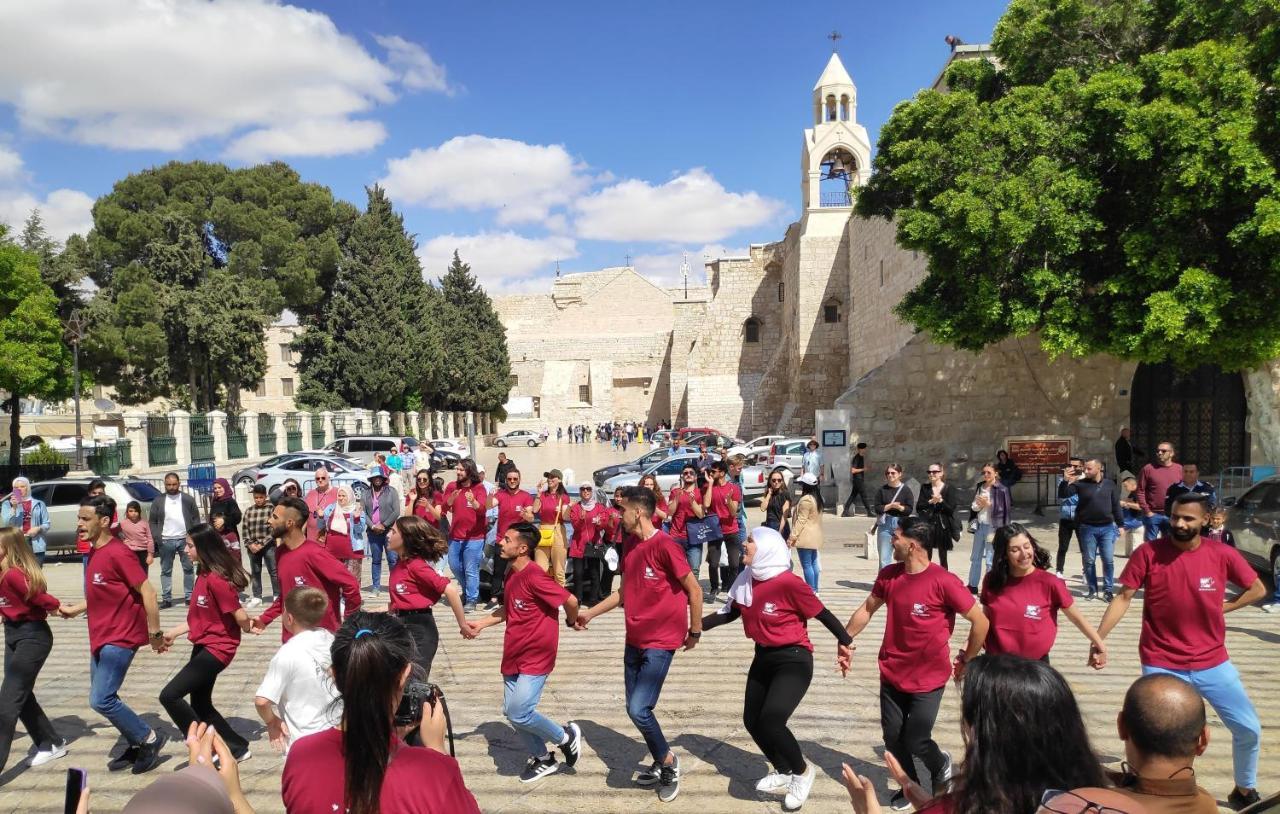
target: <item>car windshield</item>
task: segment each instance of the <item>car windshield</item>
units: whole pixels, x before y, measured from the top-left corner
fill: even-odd
[[[146,503],[154,501],[161,493],[152,485],[144,481],[127,481],[123,484],[130,497],[137,501]]]

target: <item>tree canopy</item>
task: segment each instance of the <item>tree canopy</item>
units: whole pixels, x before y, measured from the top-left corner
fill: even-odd
[[[898,106],[881,133],[872,178],[857,200],[859,215],[895,217],[899,244],[926,253],[929,273],[898,305],[898,314],[942,342],[974,351],[1007,337],[1038,332],[1043,348],[1052,355],[1105,352],[1146,362],[1171,361],[1183,368],[1212,363],[1239,370],[1280,355],[1280,191],[1276,183],[1280,153],[1280,0],[1013,0],[992,39],[996,60],[957,61],[946,71],[947,92],[927,91]]]
[[[510,366],[504,328],[488,296],[479,285],[470,268],[455,251],[452,261],[440,284],[442,298],[441,323],[446,334],[441,361],[434,377],[427,389],[429,404],[442,410],[468,410],[487,413],[500,412],[509,392]]]

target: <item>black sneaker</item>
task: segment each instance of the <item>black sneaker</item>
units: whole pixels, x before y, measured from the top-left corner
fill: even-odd
[[[134,764],[137,758],[139,747],[130,745],[118,756],[110,760],[108,764],[108,770],[112,772],[117,772],[130,767]]]
[[[573,767],[576,763],[580,755],[581,735],[580,727],[575,723],[570,722],[565,729],[568,738],[567,742],[563,744],[559,747],[564,757],[564,764],[569,767]]]
[[[158,766],[161,761],[161,750],[168,739],[163,734],[156,732],[153,742],[141,744],[138,748],[138,753],[131,772],[136,775],[145,773]]]
[[[654,761],[651,766],[638,772],[634,781],[638,785],[644,787],[650,787],[655,785],[659,782],[661,774],[660,771],[661,765],[659,761]]]
[[[890,799],[889,805],[892,810],[902,811],[912,808],[911,804],[907,799],[904,792],[898,789]]]
[[[946,762],[938,774],[932,776],[931,781],[931,789],[933,797],[939,797],[948,791],[953,773],[953,761],[949,752],[943,751]]]
[[[164,610],[169,609],[173,607],[173,602],[169,599],[163,599],[159,604],[159,609]]]
[[[1103,594],[1103,601],[1107,603],[1111,603],[1114,597],[1112,591],[1105,591]]]
[[[678,757],[673,756],[671,765],[663,764],[660,768],[660,775],[657,794],[659,800],[665,803],[673,801],[679,794],[680,777],[679,762]]]
[[[973,595],[978,595],[978,588],[975,586],[969,585],[968,588],[969,593]]]
[[[531,757],[519,777],[520,781],[524,783],[532,783],[558,770],[558,764],[553,755],[548,754],[542,757]]]
[[[1242,792],[1238,787],[1233,789],[1227,798],[1228,806],[1235,811],[1239,811],[1252,804],[1260,802],[1260,796],[1256,789],[1247,789]]]
[[[1085,597],[1085,601],[1093,601],[1097,599],[1097,592],[1090,590]]]

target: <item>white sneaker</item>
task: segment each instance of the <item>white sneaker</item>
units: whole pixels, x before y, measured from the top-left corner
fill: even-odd
[[[803,775],[793,775],[783,804],[784,811],[794,811],[800,809],[807,799],[815,779],[815,769],[811,762]]]
[[[756,784],[756,791],[770,793],[784,790],[788,788],[792,780],[792,776],[787,774],[782,774],[775,771],[767,775]]]
[[[1280,612],[1280,602],[1274,602],[1269,604],[1263,605],[1261,609],[1265,612],[1270,613],[1276,613]]]
[[[259,607],[263,604],[263,600],[258,597],[250,597],[245,604],[245,608],[250,609]]]
[[[1063,572],[1059,571],[1056,574],[1057,578],[1065,582],[1067,578]]]
[[[37,750],[31,758],[29,762],[29,766],[36,767],[43,765],[67,755],[68,753],[67,743],[64,740],[62,743],[52,745],[48,750]]]

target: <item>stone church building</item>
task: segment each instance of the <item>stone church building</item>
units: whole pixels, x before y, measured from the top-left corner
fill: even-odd
[[[867,441],[877,468],[892,459],[920,474],[928,461],[942,461],[954,477],[969,478],[1011,440],[1066,440],[1073,451],[1112,460],[1112,444],[1122,426],[1133,427],[1135,446],[1150,452],[1161,438],[1174,441],[1183,460],[1198,460],[1202,471],[1216,473],[1229,466],[1280,463],[1280,362],[1244,374],[1208,367],[1189,372],[1100,356],[1048,359],[1035,336],[1007,339],[977,354],[939,346],[896,317],[891,310],[926,273],[926,258],[896,245],[893,223],[854,216],[852,190],[870,178],[871,144],[857,117],[857,86],[834,53],[812,89],[812,117],[802,137],[800,186],[803,213],[778,242],[752,245],[747,256],[709,261],[705,288],[662,290],[625,267],[557,279],[551,294],[498,298],[496,305],[507,329],[513,369],[512,403],[535,406],[507,424],[547,426],[618,419],[713,427],[746,438],[769,432],[822,436],[833,474],[844,473],[849,443]],[[987,58],[986,46],[958,46],[950,59]]]

